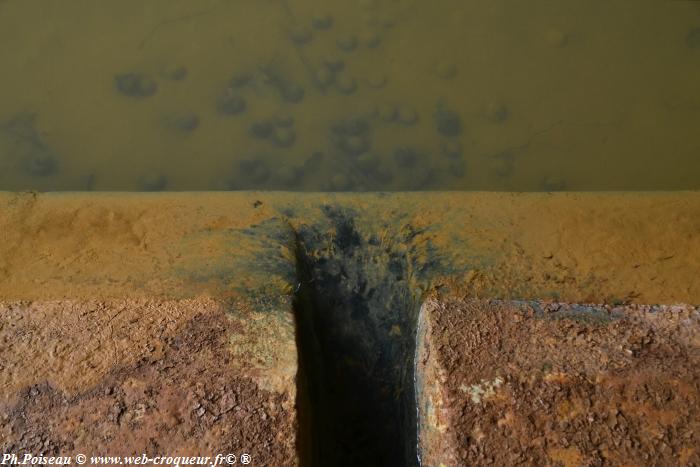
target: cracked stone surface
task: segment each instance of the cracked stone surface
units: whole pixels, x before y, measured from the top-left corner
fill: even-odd
[[[584,306],[553,303],[478,300],[436,295],[427,301],[422,309],[418,348],[417,373],[421,425],[420,438],[424,465],[694,465],[700,462],[698,431],[700,427],[700,311],[688,305],[664,306]]]

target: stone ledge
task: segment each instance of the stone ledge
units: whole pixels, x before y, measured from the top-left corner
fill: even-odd
[[[133,454],[147,438],[166,447],[171,437],[191,453],[248,442],[253,455],[277,465],[297,465],[313,450],[308,409],[306,375],[300,373],[293,299],[319,285],[313,274],[319,274],[338,290],[348,289],[343,268],[351,264],[355,287],[337,305],[337,317],[351,316],[357,300],[371,309],[372,319],[379,323],[371,346],[347,349],[355,358],[346,360],[366,382],[374,379],[358,361],[370,361],[386,352],[398,361],[408,361],[416,321],[409,305],[399,310],[383,304],[377,290],[400,295],[407,305],[434,289],[468,300],[483,298],[602,303],[700,303],[700,235],[700,193],[580,194],[432,193],[360,194],[347,195],[270,193],[58,194],[0,193],[0,340],[3,430],[0,448],[34,447],[46,443],[58,450],[104,445]],[[308,259],[312,274],[306,280],[298,273],[300,249]],[[319,288],[315,302],[320,305],[336,300]],[[378,395],[411,390],[400,385],[383,388]],[[543,453],[552,458],[579,454],[564,450]],[[242,409],[227,411],[232,398]],[[346,328],[352,336],[363,328]],[[384,361],[399,374],[400,367]],[[342,320],[328,326],[345,326]]]
[[[263,465],[288,465],[297,463],[296,354],[293,326],[234,304],[205,298],[171,301],[126,300],[103,302],[51,301],[0,304],[0,353],[3,357],[0,375],[2,429],[0,439],[3,452],[66,455],[84,454],[135,455],[208,455],[249,452]]]
[[[416,372],[420,427],[420,449],[424,465],[539,465],[562,464],[568,467],[593,464],[631,465],[693,465],[700,462],[700,398],[697,390],[700,383],[700,311],[691,306],[613,307],[461,299],[448,297],[428,299],[421,310]]]

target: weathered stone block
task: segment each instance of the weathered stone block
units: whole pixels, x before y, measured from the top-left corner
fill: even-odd
[[[416,368],[420,431],[419,448],[424,466],[486,465],[651,465],[691,465],[700,462],[700,394],[700,311],[691,306],[585,306],[554,303],[474,300],[432,297],[421,309]]]

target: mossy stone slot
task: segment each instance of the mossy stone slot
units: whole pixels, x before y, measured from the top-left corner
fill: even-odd
[[[328,466],[361,465],[403,466],[418,465],[416,449],[416,414],[413,381],[413,362],[417,313],[420,305],[420,289],[412,287],[413,280],[427,269],[424,264],[414,264],[410,240],[419,233],[408,227],[401,230],[399,241],[390,244],[383,242],[374,235],[364,235],[355,224],[353,211],[328,205],[323,209],[328,225],[303,225],[297,232],[297,258],[300,276],[296,304],[301,360],[307,383],[312,444],[311,451],[305,454],[307,464]]]

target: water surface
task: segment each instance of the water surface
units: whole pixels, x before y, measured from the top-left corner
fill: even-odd
[[[228,190],[251,189],[325,190],[668,190],[700,189],[700,1],[638,1],[390,0],[128,0],[96,2],[92,0],[0,0],[0,190]]]

